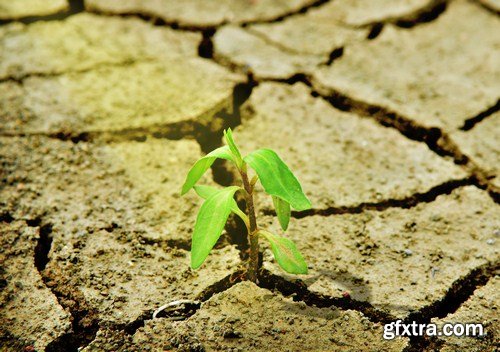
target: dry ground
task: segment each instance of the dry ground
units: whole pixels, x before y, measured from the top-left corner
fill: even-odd
[[[499,350],[499,323],[500,161],[500,3],[495,0],[141,0],[112,1],[108,0],[0,0],[0,351],[472,351]],[[196,272],[189,268],[190,238],[200,201],[193,193],[181,198],[179,191],[188,168],[198,158],[221,144],[222,130],[230,126],[245,153],[262,146],[276,149],[298,177],[313,204],[312,211],[294,212],[287,235],[296,242],[311,269],[307,276],[286,275],[278,267],[265,246],[258,285],[240,280],[248,246],[242,224],[232,218],[208,261]],[[484,338],[382,338],[382,324],[398,319],[422,323],[483,322],[488,333]],[[229,185],[236,175],[229,165],[217,162],[203,180],[212,185]],[[279,231],[269,199],[257,192],[259,223]],[[188,302],[153,319],[152,312],[163,304],[182,299]]]

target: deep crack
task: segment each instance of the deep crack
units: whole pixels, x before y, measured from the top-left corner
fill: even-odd
[[[214,50],[213,37],[215,34],[215,29],[210,29],[202,31],[202,40],[199,45],[198,50],[198,55],[203,58],[209,59],[213,59],[214,55]]]
[[[435,20],[445,12],[447,8],[447,0],[434,0],[426,7],[419,10],[412,14],[398,18],[389,20],[388,22],[393,23],[398,26],[404,28],[412,28],[417,25],[430,22]]]
[[[367,36],[367,39],[370,40],[376,39],[382,32],[384,25],[383,23],[377,23],[372,25],[370,31]]]
[[[48,344],[46,348],[46,352],[78,352],[82,346],[85,346],[95,338],[98,328],[97,312],[88,305],[84,298],[82,293],[74,289],[75,285],[71,285],[71,279],[65,279],[61,272],[46,272],[46,267],[49,261],[48,255],[50,251],[52,243],[52,224],[48,223],[44,223],[39,219],[35,219],[27,222],[28,226],[39,226],[40,237],[35,248],[34,255],[35,265],[45,285],[55,296],[58,302],[64,309],[70,313],[72,322],[72,327],[70,331],[60,336]]]
[[[470,185],[474,185],[474,178],[472,177],[449,181],[435,186],[423,193],[416,193],[404,198],[396,199],[389,199],[378,202],[366,202],[353,206],[335,207],[331,207],[323,209],[311,209],[303,211],[292,211],[292,216],[298,219],[313,215],[328,216],[342,214],[358,214],[368,210],[381,211],[391,208],[399,208],[408,209],[416,206],[422,203],[429,203],[435,201],[440,195],[448,195],[458,188]],[[266,210],[263,212],[267,215],[275,215],[274,210]]]
[[[259,286],[274,291],[279,291],[284,297],[293,296],[293,301],[302,301],[309,306],[324,308],[333,306],[343,310],[355,310],[361,312],[371,321],[375,323],[386,323],[395,320],[393,316],[377,309],[368,302],[355,300],[350,297],[331,297],[312,292],[308,288],[306,284],[302,280],[298,279],[293,281],[288,280],[280,276],[271,273],[265,269],[261,269],[259,277]]]
[[[500,269],[500,262],[494,262],[492,263],[487,263],[476,268],[463,277],[454,282],[448,290],[442,299],[416,312],[411,313],[405,321],[407,324],[414,321],[420,324],[429,324],[432,318],[443,318],[456,312],[474,293],[478,289],[485,285],[493,276],[497,274]],[[425,336],[420,337],[412,336],[410,339],[410,345],[404,352],[416,352],[439,346],[439,342],[432,338]]]
[[[330,52],[328,60],[325,63],[325,65],[329,66],[336,60],[342,57],[344,53],[344,47],[340,47],[335,49]]]
[[[40,273],[45,269],[49,261],[48,255],[50,251],[52,244],[52,224],[45,224],[40,227],[39,232],[40,236],[38,240],[37,244],[35,248],[34,259],[35,265],[37,269]]]
[[[483,189],[488,189],[490,196],[498,203],[498,191],[494,186],[490,184],[488,173],[482,169],[472,160],[460,150],[458,146],[454,143],[447,133],[436,127],[425,127],[418,124],[406,117],[396,112],[389,109],[352,98],[342,93],[332,89],[328,91],[328,94],[323,94],[314,89],[308,77],[305,76],[303,83],[311,87],[313,97],[320,97],[324,99],[334,107],[342,111],[352,112],[360,116],[365,117],[373,118],[383,126],[393,128],[409,139],[425,143],[431,151],[442,157],[451,157],[455,163],[463,168],[468,174],[472,176],[472,183],[477,186]],[[498,107],[495,106],[485,112],[485,114],[489,113]]]

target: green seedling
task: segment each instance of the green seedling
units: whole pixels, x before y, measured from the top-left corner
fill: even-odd
[[[198,214],[192,238],[191,253],[191,268],[196,269],[201,266],[221,235],[230,213],[234,213],[243,220],[246,226],[250,244],[250,254],[248,264],[248,279],[255,282],[257,278],[259,245],[259,237],[266,239],[269,243],[276,261],[287,272],[294,274],[307,274],[307,265],[294,243],[289,239],[272,233],[258,227],[256,217],[253,195],[256,183],[260,181],[266,193],[271,196],[279,222],[283,230],[287,229],[291,214],[291,208],[301,211],[311,208],[311,203],[304,194],[300,184],[288,167],[274,151],[269,149],[259,149],[243,157],[233,139],[231,129],[223,131],[226,145],[216,149],[197,161],[189,171],[181,193],[183,195],[193,188],[199,196],[205,200]],[[227,160],[234,164],[240,175],[243,187],[237,186],[231,186],[221,189],[209,186],[196,184],[217,158]],[[246,213],[240,209],[234,198],[235,192],[242,192],[246,200]],[[253,169],[256,173],[250,180],[249,175],[249,167]]]

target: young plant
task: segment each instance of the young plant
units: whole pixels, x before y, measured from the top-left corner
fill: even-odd
[[[287,272],[294,274],[307,274],[307,265],[294,243],[289,239],[277,235],[258,227],[256,217],[253,195],[255,184],[260,181],[266,193],[272,197],[277,216],[282,229],[286,232],[289,222],[292,208],[299,210],[311,209],[311,203],[304,194],[300,184],[288,167],[272,149],[259,149],[243,157],[233,139],[231,129],[224,131],[225,146],[216,149],[197,161],[189,171],[181,192],[182,196],[192,188],[205,200],[198,214],[192,238],[191,253],[191,266],[194,270],[201,266],[221,235],[229,215],[232,212],[241,218],[246,226],[250,244],[250,253],[248,265],[248,279],[255,282],[257,278],[259,245],[259,237],[266,239],[269,243],[275,258],[279,265]],[[201,177],[211,166],[217,158],[228,160],[233,163],[239,172],[243,187],[231,186],[221,189],[209,186],[196,184]],[[246,199],[246,213],[239,208],[234,198],[235,192],[242,192]],[[257,174],[250,179],[248,172],[250,166]]]

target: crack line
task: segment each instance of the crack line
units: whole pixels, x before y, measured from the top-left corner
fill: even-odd
[[[500,111],[500,99],[498,99],[496,103],[494,105],[479,113],[475,116],[470,118],[465,121],[462,127],[460,127],[460,130],[464,131],[468,131],[472,129],[478,124],[488,117],[491,116],[499,111]]]
[[[383,211],[392,208],[410,209],[422,203],[430,203],[434,201],[441,195],[449,195],[456,189],[470,185],[475,185],[473,177],[467,177],[461,179],[449,181],[443,183],[435,186],[425,192],[413,194],[407,197],[398,199],[389,199],[378,202],[365,202],[354,206],[332,207],[321,209],[311,209],[303,211],[292,211],[292,217],[299,219],[310,216],[326,216],[346,214],[357,214],[372,210],[373,211]],[[264,210],[264,215],[275,215],[275,210]]]
[[[18,22],[25,24],[30,24],[36,22],[45,21],[60,21],[68,18],[69,17],[84,11],[84,0],[69,0],[69,9],[65,11],[61,11],[53,14],[38,16],[36,15],[10,19],[0,19],[0,25],[6,25],[11,23]]]
[[[54,72],[32,72],[24,74],[17,76],[8,76],[0,78],[0,84],[5,83],[12,82],[20,84],[23,84],[25,79],[36,78],[55,78],[60,77],[66,75],[75,74],[79,74],[91,72],[97,70],[108,68],[121,68],[130,66],[139,63],[152,63],[156,61],[151,58],[146,58],[144,59],[126,59],[122,61],[112,62],[102,62],[92,66],[79,69],[66,70]]]

